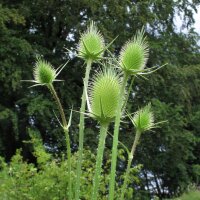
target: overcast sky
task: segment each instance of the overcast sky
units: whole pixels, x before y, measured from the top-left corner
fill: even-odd
[[[198,8],[198,13],[194,13],[195,24],[194,25],[195,31],[199,33],[200,35],[200,5]],[[178,16],[177,15],[175,22],[177,25],[177,30],[179,31],[181,27],[182,23],[182,19]],[[185,29],[180,31],[187,32],[187,30]]]
[[[195,26],[194,26],[197,32],[200,34],[200,6],[198,9],[198,13],[196,14],[195,12]]]

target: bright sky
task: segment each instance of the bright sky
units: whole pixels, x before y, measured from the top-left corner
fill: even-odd
[[[198,32],[200,35],[200,6],[198,9],[198,13],[195,13],[194,17],[195,19],[195,23],[194,28],[195,26],[196,32]]]
[[[195,23],[193,27],[196,29],[194,30],[200,34],[200,6],[198,7],[198,11],[199,12],[195,13],[194,14]],[[177,26],[177,30],[179,31],[181,27],[182,23],[182,21],[181,17],[177,16],[175,22]],[[186,33],[187,31],[185,28],[184,30],[180,30]]]

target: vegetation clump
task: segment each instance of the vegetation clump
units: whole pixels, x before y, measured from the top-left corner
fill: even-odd
[[[7,3],[5,0],[0,3],[0,92],[1,96],[0,105],[0,154],[5,158],[0,158],[0,199],[10,200],[37,199],[64,199],[77,200],[84,199],[93,200],[104,199],[108,200],[139,199],[148,200],[156,195],[161,199],[177,197],[181,198],[198,199],[198,190],[181,195],[190,183],[195,183],[198,187],[200,178],[199,151],[199,122],[200,118],[199,85],[200,76],[199,37],[192,28],[186,32],[177,30],[174,13],[183,13],[186,27],[191,27],[194,21],[192,15],[197,10],[198,2],[182,1],[171,1],[167,3],[159,1],[154,2],[104,1],[87,1],[81,2],[75,1],[47,2],[39,0],[33,3],[27,1]],[[20,80],[32,78],[30,89]],[[78,31],[86,28],[88,19],[95,19],[96,23],[92,22],[88,23],[87,29],[78,36]],[[158,70],[163,63],[169,63],[165,69]],[[71,62],[66,62],[67,57],[72,58]],[[118,34],[117,40],[111,40]],[[65,54],[66,48],[70,54]],[[165,120],[162,124],[157,121]],[[140,31],[135,30],[143,26]],[[39,135],[42,139],[38,143]]]

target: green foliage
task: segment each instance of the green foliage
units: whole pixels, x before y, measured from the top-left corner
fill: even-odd
[[[36,157],[39,164],[37,168],[35,165],[25,162],[20,154],[22,152],[18,150],[11,160],[9,164],[4,161],[2,157],[0,160],[0,180],[1,178],[0,187],[0,193],[1,199],[12,200],[41,200],[45,199],[50,200],[54,199],[55,200],[66,199],[67,195],[68,185],[68,165],[67,160],[64,159],[64,154],[62,159],[56,158],[53,159],[50,154],[47,153],[44,148],[39,137],[36,133],[32,132],[31,133],[32,140],[28,141],[34,145],[34,154]],[[81,178],[81,199],[90,199],[92,190],[92,185],[94,170],[95,156],[88,150],[84,150],[82,167],[83,171]],[[101,181],[99,189],[100,191],[100,195],[98,199],[106,199],[107,188],[105,183],[108,183],[108,174],[101,175]],[[72,157],[72,170],[71,174],[73,178],[73,190],[75,187],[75,171],[78,153],[74,153]],[[130,179],[138,181],[137,176],[139,171],[136,167],[132,172]],[[129,192],[129,197],[131,198],[133,192],[131,189]],[[117,187],[117,193],[119,193],[121,191]],[[106,169],[109,166],[105,165]],[[111,161],[107,161],[108,164]],[[74,193],[77,191],[73,191]]]
[[[182,196],[175,199],[173,200],[199,200],[200,195],[200,191],[196,190],[192,191],[190,191],[182,195]]]
[[[6,160],[10,159],[14,153],[17,145],[21,142],[21,134],[18,130],[21,128],[19,116],[19,108],[16,103],[21,97],[22,89],[20,80],[22,79],[23,71],[27,75],[30,71],[27,70],[29,61],[31,63],[31,58],[32,48],[29,42],[20,36],[19,35],[20,31],[16,29],[25,26],[25,18],[21,15],[17,9],[5,7],[1,4],[0,5],[0,65],[0,91],[1,97],[0,104],[0,116],[1,120],[0,125],[0,129],[2,130],[0,138],[0,154],[5,157]],[[22,112],[23,108],[20,109]]]
[[[25,20],[23,16],[19,14],[18,10],[14,9],[4,8],[1,3],[0,6],[0,24],[1,28],[5,31],[7,30],[6,23],[10,21],[11,21],[15,24],[20,24],[24,25],[25,24]]]

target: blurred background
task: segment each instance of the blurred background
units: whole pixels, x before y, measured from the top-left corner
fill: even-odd
[[[0,0],[0,154],[8,163],[17,150],[21,147],[24,160],[31,163],[37,163],[32,151],[32,146],[23,141],[30,140],[29,131],[41,136],[45,149],[53,155],[58,156],[65,151],[65,139],[54,114],[54,103],[47,89],[42,87],[28,88],[31,84],[20,81],[34,78],[32,74],[36,56],[41,55],[56,68],[68,61],[70,61],[59,76],[64,82],[54,83],[65,109],[67,117],[71,107],[78,111],[80,107],[83,84],[82,79],[85,69],[83,61],[75,56],[77,46],[80,36],[91,20],[95,21],[107,44],[118,36],[109,50],[117,56],[123,44],[134,35],[136,31],[144,26],[150,47],[150,55],[147,67],[159,66],[168,63],[165,67],[151,75],[147,76],[148,80],[136,78],[133,87],[133,92],[128,103],[128,111],[133,112],[151,102],[155,115],[156,121],[168,120],[152,132],[148,132],[142,136],[133,165],[142,164],[142,168],[139,175],[140,183],[132,186],[142,193],[157,194],[160,198],[169,197],[185,190],[190,183],[200,185],[200,53],[199,48],[200,34],[198,13],[200,0],[78,0]],[[95,153],[97,145],[98,127],[95,121],[86,119],[85,148],[91,149]],[[120,140],[130,149],[134,136],[134,130],[130,124],[122,124],[120,135]],[[72,142],[73,152],[77,151],[79,114],[74,112],[70,135]],[[105,159],[109,156],[113,138],[109,136],[107,140],[107,147]],[[125,170],[125,161],[119,157],[118,164],[118,173]],[[100,67],[94,64],[93,71]],[[72,50],[69,54],[67,49]]]

